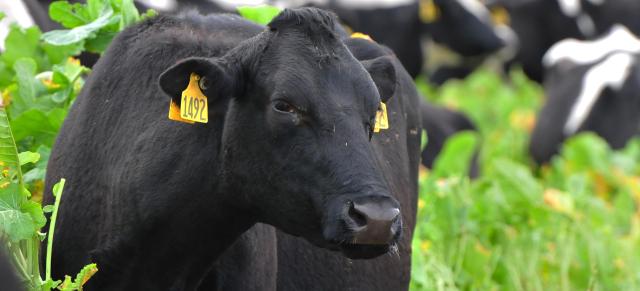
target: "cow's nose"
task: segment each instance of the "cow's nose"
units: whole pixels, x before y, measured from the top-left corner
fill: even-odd
[[[351,221],[353,236],[353,243],[359,244],[384,245],[391,243],[400,231],[401,227],[401,219],[400,212],[397,201],[392,198],[384,196],[373,197],[369,196],[354,200],[349,203],[346,220]]]

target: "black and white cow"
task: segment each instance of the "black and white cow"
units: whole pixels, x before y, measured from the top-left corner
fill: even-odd
[[[544,57],[544,63],[547,68],[547,77],[543,85],[548,99],[538,116],[536,125],[531,138],[529,150],[534,160],[539,163],[547,162],[558,151],[561,144],[565,139],[581,131],[592,131],[604,138],[613,149],[623,147],[630,138],[638,133],[640,129],[640,69],[640,40],[623,26],[614,26],[607,34],[593,41],[565,40],[553,46]]]
[[[514,57],[507,64],[507,68],[514,65],[521,66],[529,78],[539,82],[543,82],[545,69],[542,64],[542,58],[549,48],[557,42],[567,38],[574,38],[583,40],[594,39],[605,33],[615,24],[621,24],[626,26],[637,35],[640,35],[640,1],[632,0],[496,0],[488,2],[488,6],[495,11],[499,10],[508,12],[511,27],[517,36],[518,40],[518,49]]]
[[[315,9],[284,10],[266,28],[230,15],[193,15],[155,17],[127,29],[118,36],[98,62],[72,107],[53,148],[47,171],[47,189],[62,177],[67,177],[66,203],[61,204],[53,250],[54,278],[75,271],[88,262],[96,262],[101,270],[88,283],[91,290],[190,290],[196,288],[215,261],[239,235],[257,222],[268,223],[288,233],[303,237],[316,246],[335,250],[350,258],[372,258],[386,254],[400,242],[404,212],[414,213],[415,209],[403,209],[393,193],[411,191],[410,185],[386,179],[390,172],[409,170],[409,165],[389,163],[389,159],[410,157],[380,156],[380,152],[398,150],[386,144],[405,135],[403,131],[374,132],[375,117],[383,112],[381,103],[395,102],[395,66],[388,56],[359,63],[336,34],[334,15]],[[170,103],[186,105],[181,94],[188,87],[208,97],[208,123],[190,124],[169,120],[166,113],[172,114]],[[404,115],[389,113],[389,123],[402,122]],[[52,202],[51,192],[46,192],[44,202]],[[184,98],[201,94],[186,90]]]

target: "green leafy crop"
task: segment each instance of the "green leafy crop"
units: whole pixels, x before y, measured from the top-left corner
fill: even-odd
[[[431,101],[466,112],[479,128],[481,176],[472,182],[466,176],[468,163],[475,144],[470,133],[465,132],[453,137],[447,142],[432,171],[423,171],[420,180],[419,214],[413,245],[411,290],[640,290],[640,139],[634,139],[623,149],[614,152],[600,137],[588,132],[569,139],[552,162],[539,168],[532,165],[527,153],[527,146],[537,110],[543,101],[542,89],[524,78],[520,72],[514,72],[506,83],[497,75],[487,71],[478,71],[464,82],[450,82],[438,89],[430,89],[426,84],[418,82],[422,93],[428,93]]]
[[[51,246],[55,222],[65,180],[54,186],[55,205],[41,206],[45,172],[51,148],[70,107],[78,94],[90,69],[83,66],[76,58],[82,52],[102,53],[117,33],[134,23],[156,14],[152,10],[140,15],[133,4],[133,0],[88,0],[86,4],[71,4],[66,1],[53,2],[50,7],[50,17],[66,29],[51,31],[43,34],[38,27],[22,28],[13,24],[5,41],[5,50],[0,56],[0,172],[0,247],[7,247],[18,272],[28,290],[49,290],[55,288],[62,290],[81,290],[83,285],[97,270],[97,265],[91,264],[82,269],[74,279],[68,276],[59,281],[51,277]],[[45,266],[45,275],[41,277],[39,257],[40,243],[47,236],[48,242]],[[51,220],[48,234],[40,233],[41,228],[47,223],[43,212],[51,212]]]

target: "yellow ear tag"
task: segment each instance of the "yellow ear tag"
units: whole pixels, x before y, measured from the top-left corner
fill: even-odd
[[[358,32],[356,32],[351,34],[351,38],[359,38],[368,40],[372,42],[374,42],[372,38],[368,35]]]
[[[431,23],[437,21],[440,15],[440,13],[439,9],[436,5],[433,0],[420,0],[419,7],[419,16],[423,23]]]
[[[508,12],[505,8],[500,6],[497,6],[491,9],[491,16],[492,20],[495,25],[509,25],[510,23],[510,16]]]
[[[377,112],[376,114],[376,118],[374,128],[374,132],[376,133],[380,132],[381,129],[388,129],[389,125],[387,111],[385,103],[381,102],[380,104],[380,108]]]
[[[181,103],[179,107],[180,111],[180,118],[193,122],[206,123],[208,122],[208,101],[206,96],[202,92],[199,86],[200,76],[194,73],[191,73],[189,83],[186,89],[182,92],[181,99]]]
[[[168,117],[171,120],[187,123],[191,124],[195,123],[193,121],[187,120],[180,117],[180,107],[172,100],[171,99]]]

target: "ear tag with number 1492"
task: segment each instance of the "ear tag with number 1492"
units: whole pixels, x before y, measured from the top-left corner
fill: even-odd
[[[206,123],[208,122],[208,101],[206,96],[202,92],[199,86],[200,76],[194,73],[191,73],[189,83],[186,89],[182,92],[180,106],[180,117],[183,119],[195,122]]]

